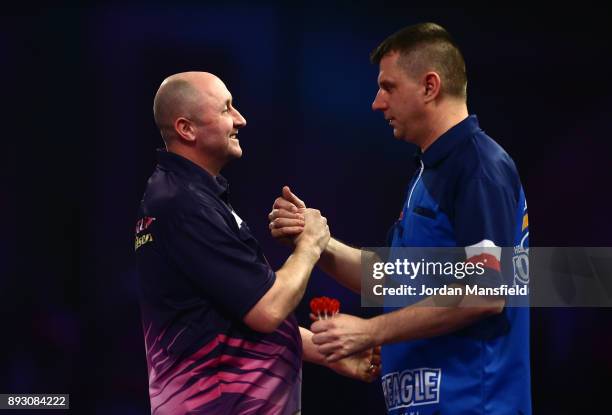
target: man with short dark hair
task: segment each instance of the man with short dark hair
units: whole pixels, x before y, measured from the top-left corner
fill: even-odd
[[[391,230],[389,245],[393,247],[465,247],[465,263],[484,258],[486,277],[484,281],[520,285],[526,282],[501,271],[500,263],[512,263],[512,254],[502,256],[502,247],[514,247],[513,253],[524,254],[528,246],[528,226],[525,196],[513,161],[504,150],[481,130],[475,115],[469,116],[466,103],[466,70],[461,52],[447,31],[437,24],[425,23],[408,27],[387,38],[371,55],[372,61],[379,64],[378,90],[371,109],[383,112],[396,138],[418,145],[418,168],[410,183],[400,217]],[[529,327],[529,312],[527,308],[508,307],[504,296],[466,296],[461,300],[470,306],[438,307],[432,297],[400,309],[388,309],[385,314],[369,319],[343,315],[331,321],[316,322],[312,325],[313,341],[331,361],[376,345],[383,345],[383,389],[389,414],[530,414]],[[361,289],[361,251],[331,238],[317,264],[341,283],[357,292]],[[272,236],[285,238],[300,234],[303,228],[291,210],[307,206],[285,186],[282,197],[276,200],[269,217]]]
[[[301,368],[302,355],[305,360],[325,365],[344,375],[368,381],[377,376],[379,359],[369,351],[338,363],[328,363],[311,342],[312,332],[298,326],[293,311],[302,297],[312,269],[329,238],[329,228],[318,210],[307,209],[299,215],[303,231],[296,241],[293,253],[278,271],[273,271],[249,229],[230,204],[228,184],[219,172],[230,161],[241,157],[242,151],[237,135],[247,122],[234,106],[232,96],[219,77],[203,72],[188,72],[174,75],[163,81],[154,99],[154,116],[167,148],[158,154],[159,162],[148,182],[141,204],[136,230],[136,251],[152,413],[157,415],[208,414],[297,414],[300,410]]]

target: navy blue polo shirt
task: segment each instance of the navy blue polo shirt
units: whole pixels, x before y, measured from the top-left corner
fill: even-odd
[[[418,168],[410,182],[401,215],[390,231],[390,247],[465,247],[465,260],[482,259],[485,254],[489,259],[484,281],[490,286],[505,284],[510,287],[529,283],[524,267],[528,248],[528,225],[526,200],[514,162],[504,150],[480,128],[476,116],[471,115],[438,138],[424,153],[417,152]],[[466,328],[447,335],[383,346],[382,354],[383,387],[389,414],[433,414],[530,414],[529,323],[529,309],[525,307],[507,307],[502,313],[482,320]],[[475,281],[466,278],[462,282],[469,285]]]
[[[243,318],[275,282],[275,275],[246,224],[233,210],[229,202],[228,182],[221,176],[214,177],[194,163],[174,153],[158,151],[159,163],[149,180],[141,203],[136,230],[136,252],[140,289],[140,297],[149,374],[151,405],[156,414],[209,413],[239,413],[257,408],[264,413],[293,413],[299,409],[300,376],[302,347],[297,322],[292,314],[271,334],[256,333],[243,323]]]

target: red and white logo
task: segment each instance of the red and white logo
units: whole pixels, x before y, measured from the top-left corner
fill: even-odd
[[[152,217],[145,217],[139,220],[138,219],[135,229],[135,233],[137,234],[145,230],[150,226],[152,222],[156,220],[156,218]]]

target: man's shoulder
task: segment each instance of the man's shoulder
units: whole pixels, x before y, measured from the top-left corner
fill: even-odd
[[[157,168],[148,180],[140,208],[143,215],[157,217],[168,223],[181,223],[192,220],[203,221],[218,225],[232,222],[228,219],[229,211],[219,206],[220,202],[216,200],[215,196],[193,182],[174,172]]]
[[[192,197],[188,189],[188,184],[183,181],[177,175],[170,171],[163,170],[158,167],[152,174],[147,183],[141,203],[141,207],[151,215],[165,216],[185,213],[188,210],[193,208]]]
[[[518,173],[514,162],[502,146],[485,133],[480,131],[470,136],[461,150],[458,159],[460,159],[465,179],[474,179],[489,180],[496,183],[518,179]]]

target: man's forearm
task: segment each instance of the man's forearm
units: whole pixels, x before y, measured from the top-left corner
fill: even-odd
[[[316,346],[311,340],[313,333],[307,329],[303,327],[299,327],[300,333],[302,339],[303,351],[303,360],[312,363],[325,366],[327,365],[325,358],[325,356],[318,351]]]
[[[479,305],[452,307],[442,307],[434,305],[434,301],[431,297],[424,300],[419,304],[411,306],[370,319],[371,328],[374,338],[374,343],[379,345],[432,337],[450,333],[472,324],[481,319],[499,313],[503,308],[504,300],[500,298],[492,299],[478,299]]]
[[[325,250],[322,254],[318,264],[322,270],[336,279],[341,284],[355,292],[360,292],[361,288],[361,260],[362,250],[351,247],[333,238],[331,238]]]
[[[313,245],[298,245],[282,267],[276,273],[276,279],[273,285],[246,315],[244,319],[245,324],[257,331],[268,332],[274,331],[279,324],[295,309],[302,298],[314,265],[320,257],[320,251]]]
[[[290,256],[285,263],[276,273],[277,281],[279,282],[278,286],[270,290],[275,297],[276,306],[279,307],[284,315],[283,319],[296,308],[303,296],[312,271],[316,263],[320,257],[320,252],[313,248],[305,248],[298,246]]]

